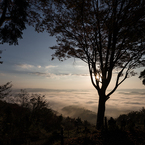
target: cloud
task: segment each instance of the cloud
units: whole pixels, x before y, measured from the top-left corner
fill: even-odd
[[[28,74],[37,75],[35,76],[40,76],[48,78],[53,78],[58,77],[63,75],[58,75],[53,73],[49,73],[35,72],[31,72]],[[63,76],[65,76],[64,74]]]
[[[85,66],[83,65],[75,65],[75,67],[83,69],[81,68],[87,68],[85,64]]]
[[[46,76],[46,73],[36,72],[32,72],[28,74],[33,74],[39,76]]]
[[[46,69],[58,67],[58,66],[49,65],[44,67],[46,68]]]
[[[0,76],[6,76],[6,74],[2,73],[0,73]]]
[[[137,105],[143,105],[141,103],[135,102],[124,102],[124,104],[128,104]]]
[[[48,78],[55,78],[66,77],[70,76],[83,77],[89,76],[89,74],[79,73],[68,73],[70,72],[64,73],[56,71],[53,70],[53,68],[59,67],[57,66],[52,65],[44,66],[39,65],[23,64],[16,64],[15,67],[16,65],[16,70],[25,73],[29,74],[43,77]],[[52,68],[51,69],[51,70],[48,69]],[[41,69],[41,73],[40,71]],[[24,71],[25,69],[25,72]]]
[[[95,90],[94,89],[86,90],[69,90],[65,89],[61,90],[57,89],[51,89],[33,88],[29,88],[25,90],[29,91],[27,92],[35,93],[44,94],[50,105],[53,110],[55,110],[60,113],[64,113],[62,112],[60,112],[62,108],[66,107],[66,106],[75,105],[81,106],[83,108],[88,109],[96,113],[97,111],[98,97]],[[135,111],[140,109],[141,107],[145,106],[145,97],[142,95],[130,96],[128,95],[118,94],[118,92],[141,92],[133,89],[127,90],[122,91],[124,90],[120,90],[110,98],[106,104],[106,109],[105,116],[110,117],[116,117],[120,115],[121,114],[127,113],[131,111]],[[73,113],[81,111],[83,114],[88,113],[86,112],[84,113],[84,109],[81,109],[81,110],[75,107],[68,107],[68,108],[64,109],[69,111],[67,112],[69,113],[65,115],[72,115],[71,112]],[[46,73],[40,73],[40,72],[36,74],[39,75],[46,75]],[[96,121],[96,114],[94,118],[94,121]],[[67,109],[72,109],[70,110]]]
[[[30,72],[29,74],[40,76],[42,76],[48,78],[56,78],[61,77],[74,76],[81,76],[84,77],[89,75],[87,74],[78,74],[64,73],[49,73],[35,72]]]
[[[15,65],[23,69],[27,69],[34,68],[34,66],[29,64],[17,64],[19,65]]]
[[[145,95],[145,91],[141,89],[139,91],[139,89],[135,91],[124,92],[126,91],[122,92],[119,92],[119,94],[128,95]]]
[[[52,98],[56,96],[54,96],[49,96],[49,98]]]
[[[39,65],[36,67],[41,68],[41,66]]]
[[[93,104],[94,102],[93,101],[90,101],[86,102],[86,104]],[[95,103],[96,103],[97,102],[95,102]]]
[[[58,67],[58,66],[49,65],[47,66],[42,67],[41,65],[36,65],[36,66],[28,64],[16,64],[16,66],[20,68],[25,69],[35,68],[36,69],[41,68],[45,68],[46,69]]]

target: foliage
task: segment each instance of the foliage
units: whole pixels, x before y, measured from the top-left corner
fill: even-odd
[[[58,45],[50,48],[56,50],[53,57],[58,57],[59,60],[61,60],[72,57],[78,58],[82,60],[88,64],[91,76],[94,75],[94,78],[101,77],[101,80],[99,79],[94,80],[92,77],[93,84],[97,90],[101,90],[101,87],[99,87],[99,82],[101,81],[103,89],[107,88],[109,83],[112,76],[112,72],[114,69],[118,69],[118,74],[115,89],[106,96],[106,100],[122,82],[125,79],[130,75],[136,75],[132,70],[137,67],[143,66],[143,57],[141,57],[145,54],[144,45],[144,38],[145,30],[144,26],[145,22],[144,18],[145,16],[145,10],[144,12],[145,5],[143,0],[135,1],[129,1],[125,0],[113,1],[110,2],[106,1],[99,1],[95,0],[89,1],[82,1],[84,0],[74,1],[63,0],[56,4],[52,13],[52,21],[46,21],[45,18],[42,24],[38,30],[46,27],[48,31],[51,35],[55,35],[57,38]],[[46,19],[48,17],[47,12],[43,12]],[[119,82],[119,78],[124,76],[123,80]]]
[[[63,110],[61,110],[63,114],[67,115],[68,117],[68,115],[73,118],[78,118],[79,117],[83,120],[88,120],[91,124],[95,124],[96,122],[96,113],[94,113],[94,112],[77,106],[67,106],[63,108],[61,109]]]
[[[141,126],[142,130],[144,126],[145,128],[144,124],[145,126],[145,110],[143,107],[142,109],[138,111],[134,111],[130,112],[127,114],[123,114],[119,116],[116,120],[118,125],[122,126],[121,125],[122,120],[125,120],[126,121],[125,125],[126,123],[126,128],[127,126],[128,128],[127,123],[134,123],[137,127],[138,125],[140,129]]]
[[[8,43],[10,45],[18,45],[18,39],[22,39],[23,31],[24,30],[26,29],[26,25],[28,28],[28,25],[36,27],[38,27],[40,22],[42,18],[41,13],[42,9],[44,9],[45,5],[46,4],[50,6],[48,2],[52,0],[45,1],[47,0],[0,0],[0,44]],[[2,50],[0,50],[0,55],[2,52]],[[46,11],[49,11],[49,7],[48,10]],[[1,60],[0,63],[2,63]]]
[[[23,98],[21,92],[20,95],[15,97],[20,97],[22,99],[22,103],[18,105],[19,104],[12,104],[1,101],[0,102],[0,142],[3,144],[8,144],[7,141],[9,141],[11,145],[12,144],[22,144],[29,140],[29,141],[33,142],[33,140],[38,140],[42,138],[48,137],[48,135],[50,132],[60,128],[59,117],[57,117],[55,113],[49,107],[44,98],[44,96],[39,95],[35,95],[33,94],[27,101],[23,101],[26,96],[23,91]],[[27,96],[31,96],[28,94],[27,92]]]
[[[12,85],[11,82],[6,83],[5,85],[1,85],[0,88],[0,99],[3,99],[10,95]]]
[[[25,1],[27,0],[20,0],[22,1],[16,0],[2,0],[0,3],[0,44],[7,43],[11,44],[9,45],[16,44],[14,45],[18,44],[18,38],[22,38],[22,29],[23,31],[26,27],[25,24],[27,21],[27,14],[28,2]]]
[[[28,107],[29,103],[28,105],[30,97],[30,95],[26,92],[28,91],[24,90],[21,89],[20,93],[16,94],[13,100],[13,102],[18,104],[23,107]]]
[[[48,1],[39,0],[1,0],[0,3],[0,44],[7,43],[11,44],[9,45],[15,44],[13,45],[18,45],[18,38],[22,39],[23,30],[26,29],[26,24],[37,27],[39,25],[39,20],[40,22],[42,17],[41,14],[41,10],[45,7],[45,3],[48,7],[49,3],[50,0]],[[49,12],[49,9],[48,10]],[[36,25],[37,23],[37,26]]]

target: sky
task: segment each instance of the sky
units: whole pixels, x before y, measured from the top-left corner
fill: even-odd
[[[1,85],[7,82],[11,81],[13,85],[13,88],[17,88],[21,89],[28,88],[36,88],[57,89],[89,89],[93,88],[91,83],[87,65],[83,62],[81,60],[72,58],[65,61],[61,62],[57,59],[51,61],[51,55],[55,52],[48,48],[55,45],[57,45],[55,37],[50,37],[48,33],[45,32],[41,33],[36,33],[33,27],[28,27],[23,33],[23,39],[19,39],[19,45],[15,46],[6,44],[0,45],[0,50],[3,50],[2,55],[2,59],[3,63],[0,67],[0,73]],[[124,88],[131,89],[145,89],[141,81],[142,80],[138,79],[139,72],[144,69],[142,68],[138,70],[138,75],[134,77],[128,79],[119,87],[120,89]],[[113,85],[115,81],[115,75],[114,78],[109,88],[109,89],[113,88]]]
[[[15,46],[10,46],[7,44],[0,45],[0,50],[4,50],[1,55],[2,56],[1,60],[4,63],[0,65],[0,86],[8,82],[12,82],[13,88],[16,89],[40,89],[40,90],[44,89],[48,90],[47,95],[50,90],[53,90],[48,96],[54,96],[49,99],[58,104],[58,101],[61,105],[60,100],[62,100],[54,97],[63,94],[59,92],[66,92],[65,96],[70,96],[74,93],[65,90],[76,90],[82,92],[89,91],[89,95],[83,97],[85,94],[81,93],[82,98],[89,97],[91,102],[93,98],[91,98],[91,90],[93,90],[92,93],[95,96],[97,93],[93,87],[91,83],[88,69],[87,64],[78,59],[71,58],[65,61],[61,62],[57,59],[51,61],[51,55],[55,52],[48,48],[57,44],[55,37],[50,37],[48,33],[45,32],[41,33],[36,33],[33,27],[27,27],[27,29],[23,31],[23,39],[19,39],[19,45]],[[145,97],[145,92],[142,90],[145,90],[145,86],[141,84],[143,83],[138,77],[140,72],[145,68],[141,68],[137,70],[138,75],[131,78],[126,79],[121,85],[118,89],[118,96],[124,97],[128,98],[128,96],[132,97],[134,95],[141,96],[143,101]],[[115,79],[116,75],[115,74],[109,87],[109,89],[113,89],[115,83]],[[113,98],[109,104],[117,105],[121,99],[114,103]],[[74,102],[78,99],[75,94],[74,97],[72,96],[73,101],[70,102]],[[126,105],[124,102],[129,102],[126,98],[126,101],[123,100],[124,105]],[[90,105],[89,110],[93,103],[87,103]],[[62,99],[63,103],[68,101]],[[69,100],[66,105],[70,105]],[[139,100],[140,103],[140,97],[138,101],[136,99],[136,104]],[[86,99],[86,102],[89,102],[89,99]],[[143,107],[144,103],[139,106]],[[64,90],[62,91],[54,91],[56,90]],[[56,95],[51,95],[52,92]],[[131,93],[135,90],[134,94]],[[84,102],[84,106],[86,105]]]

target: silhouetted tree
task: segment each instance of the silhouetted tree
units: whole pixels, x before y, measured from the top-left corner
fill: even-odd
[[[126,120],[123,118],[121,121],[121,129],[124,130],[126,125]]]
[[[145,0],[139,0],[135,1],[131,0],[69,0],[63,0],[59,1],[55,0],[53,4],[51,16],[51,20],[49,19],[50,15],[45,8],[44,13],[44,20],[40,26],[36,28],[39,32],[45,29],[53,36],[56,36],[58,45],[51,47],[56,52],[52,55],[52,59],[57,58],[62,61],[66,59],[71,57],[78,58],[88,64],[88,66],[92,84],[98,92],[99,96],[98,112],[97,119],[97,128],[100,129],[103,124],[104,115],[105,111],[105,103],[115,91],[122,83],[127,78],[136,74],[134,71],[135,68],[140,67],[144,65],[144,60],[143,56],[145,53],[144,43],[145,37]],[[111,91],[107,95],[106,91],[111,81],[113,74],[116,76],[116,81]]]
[[[141,72],[139,78],[142,79],[143,79],[142,82],[144,86],[145,84],[145,70]]]
[[[4,99],[6,97],[10,95],[11,90],[12,86],[11,82],[7,82],[6,84],[0,86],[0,99]]]
[[[16,44],[14,45],[18,44],[18,38],[22,38],[22,31],[26,28],[25,24],[27,21],[27,14],[28,2],[25,0],[1,0],[0,3],[0,44],[7,43],[11,44],[9,45]]]
[[[0,44],[6,43],[17,45],[18,43],[18,38],[22,38],[22,32],[25,28],[26,30],[26,24],[28,24],[37,27],[39,24],[39,20],[40,22],[42,17],[41,14],[41,10],[44,9],[44,8],[46,4],[48,9],[49,2],[50,0],[46,1],[40,0],[1,0],[0,3]]]
[[[78,117],[75,121],[75,125],[77,128],[77,133],[81,131],[81,127],[83,124],[82,120],[80,120],[82,119]]]
[[[33,26],[37,28],[38,27],[42,17],[41,12],[43,10],[46,4],[49,11],[48,4],[49,6],[49,1],[52,1],[50,0],[46,1],[42,0],[0,0],[0,44],[8,43],[10,45],[18,45],[18,39],[22,39],[23,31],[28,25]],[[0,63],[2,63],[1,60]],[[1,51],[0,54],[2,51],[0,50]]]
[[[109,129],[113,130],[116,129],[116,120],[115,122],[114,118],[110,117],[110,120],[109,118],[108,123]]]
[[[65,130],[67,130],[68,139],[70,136],[70,129],[71,131],[74,127],[74,123],[73,125],[71,118],[68,117],[64,120],[63,125]]]
[[[30,96],[27,92],[26,90],[21,89],[21,92],[15,95],[14,100],[14,102],[18,104],[23,107],[28,107],[30,103],[29,100],[30,100]]]

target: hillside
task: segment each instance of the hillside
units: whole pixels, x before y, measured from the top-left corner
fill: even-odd
[[[55,111],[54,111],[46,105],[46,103],[42,96],[38,95],[34,95],[31,101],[26,103],[30,104],[22,106],[15,104],[7,103],[3,101],[0,101],[0,144],[3,145],[63,145],[123,145],[121,144],[128,145],[138,145],[145,144],[145,125],[144,123],[145,111],[144,107],[142,110],[122,115],[115,119],[109,119],[106,126],[100,131],[95,129],[95,126],[90,124],[86,119],[90,118],[90,123],[93,119],[94,123],[96,119],[96,114],[91,111],[82,108],[78,108],[73,106],[64,107],[62,110],[66,113],[72,112],[72,118],[69,117],[57,116]],[[122,119],[126,122],[123,126]]]
[[[66,116],[73,117],[71,118],[76,118],[80,117],[82,120],[86,120],[92,124],[95,124],[96,122],[96,113],[86,109],[82,108],[78,106],[67,106],[63,108],[62,107],[61,113]]]

